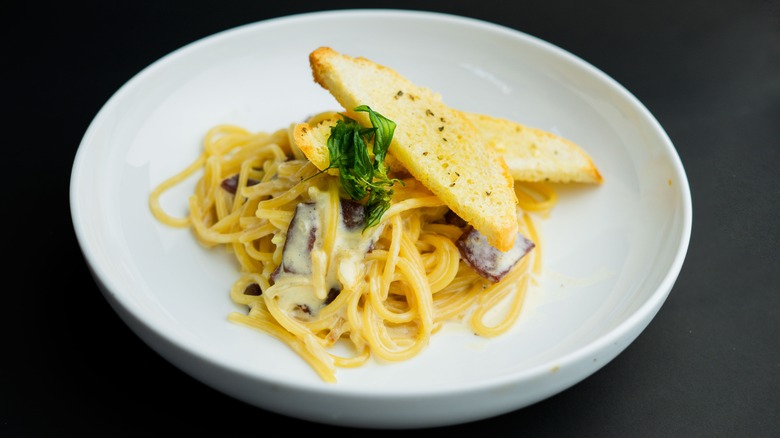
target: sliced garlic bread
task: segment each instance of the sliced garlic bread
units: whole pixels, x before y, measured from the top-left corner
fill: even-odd
[[[549,132],[523,125],[509,120],[473,113],[463,112],[475,125],[486,146],[494,148],[502,155],[513,178],[518,181],[537,182],[602,184],[603,177],[586,151],[573,142]],[[331,129],[339,115],[312,125],[304,123],[295,126],[295,136],[296,142],[310,160],[321,170],[329,165],[327,141]],[[392,155],[388,155],[386,161],[389,169],[402,170],[403,166]]]
[[[485,236],[490,244],[503,251],[511,249],[517,235],[516,199],[513,178],[503,159],[493,148],[485,147],[479,132],[468,117],[444,104],[438,94],[429,89],[415,85],[395,71],[361,57],[356,58],[341,54],[327,47],[320,47],[309,55],[314,80],[333,95],[346,111],[347,115],[365,126],[370,126],[367,113],[353,111],[357,106],[366,105],[397,124],[392,143],[388,151],[418,180],[436,195],[457,214]]]
[[[603,180],[602,176],[589,155],[576,143],[546,131],[526,126],[509,120],[478,114],[464,112],[465,116],[474,123],[481,135],[485,144],[497,150],[503,157],[512,175],[515,180],[535,182],[544,181],[559,183],[582,183],[601,184]]]

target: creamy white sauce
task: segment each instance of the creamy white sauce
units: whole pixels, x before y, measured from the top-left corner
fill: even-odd
[[[289,272],[299,274],[311,274],[312,269],[311,256],[309,248],[309,242],[312,231],[314,227],[315,241],[320,232],[318,225],[317,210],[316,205],[312,203],[302,203],[297,206],[295,216],[287,233],[282,261],[284,269]]]
[[[324,252],[323,238],[330,202],[328,193],[311,188],[309,194],[313,202],[299,205],[295,220],[290,224],[296,229],[288,231],[282,259],[283,267],[275,277],[275,284],[266,293],[278,297],[280,306],[288,312],[299,312],[304,305],[313,316],[323,306],[330,289],[340,290],[354,287],[364,273],[363,263],[365,256],[381,229],[381,225],[373,227],[363,232],[362,226],[351,230],[345,226],[342,209],[339,202],[338,224],[331,254]],[[309,250],[309,239],[313,228],[315,229],[313,246]]]

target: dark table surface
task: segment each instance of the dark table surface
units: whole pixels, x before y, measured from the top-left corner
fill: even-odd
[[[0,436],[84,436],[93,434],[141,436],[149,434],[264,435],[268,424],[283,432],[314,426],[317,431],[352,433],[356,430],[313,424],[260,410],[215,391],[172,366],[142,342],[116,315],[95,285],[75,240],[69,208],[69,179],[74,156],[88,124],[111,95],[137,72],[176,48],[222,30],[268,18],[329,8],[380,7],[432,10],[468,16],[508,26],[553,43],[591,63],[624,85],[654,114],[675,144],[689,178],[694,208],[692,237],[686,261],[670,296],[649,326],[622,354],[584,381],[535,405],[491,419],[432,430],[533,436],[778,436],[780,416],[780,2],[762,0],[610,2],[550,1],[347,2],[179,1],[144,2],[38,2],[4,1],[0,4],[2,57],[2,109],[4,124],[5,169],[12,184],[4,199],[4,223],[10,222],[5,247],[11,269],[3,269],[9,280],[3,292],[3,345],[0,372]]]

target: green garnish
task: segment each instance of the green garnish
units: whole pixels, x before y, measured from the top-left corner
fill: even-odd
[[[355,107],[354,111],[368,112],[372,127],[364,128],[356,121],[344,115],[332,128],[327,144],[329,151],[330,165],[321,172],[334,168],[338,169],[342,189],[354,200],[359,201],[368,198],[364,206],[366,220],[363,231],[377,224],[389,207],[393,192],[392,187],[395,182],[403,182],[397,179],[389,179],[384,161],[388,149],[392,140],[396,124],[365,105]],[[374,161],[372,163],[367,144],[373,142]]]

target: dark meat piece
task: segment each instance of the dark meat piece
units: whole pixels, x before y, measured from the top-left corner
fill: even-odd
[[[445,216],[445,220],[447,224],[454,225],[460,228],[466,227],[467,222],[461,218],[452,210],[448,210]]]
[[[312,270],[311,261],[311,252],[317,239],[318,223],[318,214],[315,203],[302,203],[297,206],[292,220],[288,229],[282,257],[282,263],[272,274],[272,279],[276,279],[281,272],[297,274],[310,274]],[[363,204],[349,200],[343,199],[339,202],[341,206],[341,218],[347,230],[354,231],[362,229],[365,221],[365,213]]]
[[[238,184],[238,179],[239,175],[237,174],[223,180],[220,185],[223,189],[235,195],[237,190]],[[259,181],[248,177],[246,184],[248,186],[257,185]]]
[[[318,226],[316,203],[301,203],[296,206],[295,212],[288,229],[282,255],[282,262],[272,275],[272,279],[276,279],[280,271],[296,274],[310,274],[312,270],[311,257],[311,253],[317,236]]]
[[[262,290],[260,286],[256,283],[251,283],[246,286],[244,291],[243,292],[244,295],[254,296],[258,296],[262,295]]]
[[[335,300],[338,296],[340,294],[341,290],[336,288],[331,288],[329,291],[327,296],[324,302],[325,305],[329,304]]]
[[[342,219],[346,228],[351,231],[363,228],[365,221],[365,209],[363,205],[357,202],[345,199],[341,199]]]
[[[472,227],[468,226],[461,237],[455,242],[464,261],[481,276],[493,282],[498,282],[514,267],[519,260],[535,247],[534,243],[522,235],[518,234],[513,248],[506,252],[502,252],[489,244],[484,236]]]

